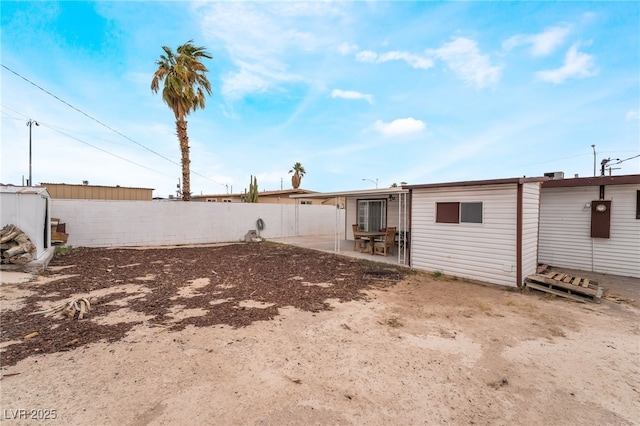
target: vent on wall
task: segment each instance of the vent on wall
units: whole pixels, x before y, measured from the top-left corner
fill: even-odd
[[[548,177],[552,179],[564,179],[564,172],[559,171],[557,172],[550,172],[544,173],[544,177]]]

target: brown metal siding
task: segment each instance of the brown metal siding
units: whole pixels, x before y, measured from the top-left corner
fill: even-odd
[[[112,200],[152,200],[152,193],[153,189],[143,188],[119,187],[97,186],[85,185],[51,184],[41,184],[45,186],[53,199],[89,199]]]

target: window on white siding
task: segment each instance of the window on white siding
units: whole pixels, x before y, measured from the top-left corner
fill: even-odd
[[[222,202],[229,203],[233,202],[231,201],[233,200],[228,198],[224,199],[223,197]]]
[[[483,202],[438,202],[436,205],[436,223],[483,223]]]
[[[483,202],[463,202],[460,206],[460,223],[483,223]]]
[[[217,202],[217,198],[208,198],[207,197],[206,202]]]
[[[436,205],[436,223],[459,223],[459,217],[460,203],[456,202],[437,202]]]
[[[312,203],[312,201],[300,201],[300,204],[305,205],[311,205]]]

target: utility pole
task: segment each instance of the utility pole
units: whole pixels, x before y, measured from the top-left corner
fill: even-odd
[[[614,159],[608,158],[607,159],[603,159],[601,163],[601,176],[605,176],[605,169],[607,164],[612,161],[620,161],[620,159],[618,158]],[[611,176],[611,167],[609,167],[610,173]],[[614,163],[617,164],[619,163]]]
[[[591,146],[593,150],[593,172],[594,178],[596,175],[596,155],[595,144],[592,144]]]
[[[376,189],[378,189],[378,178],[375,179],[375,181],[371,179],[369,179],[363,178],[362,181],[369,181],[373,183],[375,183]]]
[[[36,126],[40,126],[38,122],[31,119],[25,124],[29,127],[29,173],[28,186],[33,186],[32,173],[32,127],[34,123]]]

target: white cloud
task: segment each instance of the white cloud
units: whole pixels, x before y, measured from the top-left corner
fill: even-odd
[[[636,121],[640,120],[640,110],[636,109],[626,112],[628,113],[625,115],[625,119],[629,121]]]
[[[351,44],[344,42],[338,46],[338,51],[341,55],[345,56],[350,54],[358,50],[358,46],[355,44]]]
[[[542,56],[550,54],[559,46],[563,43],[570,31],[568,27],[562,26],[554,26],[556,27],[551,27],[540,33],[525,35],[522,34],[514,36],[503,42],[503,49],[510,50],[518,46],[530,44],[531,46],[531,52],[533,56]]]
[[[335,46],[335,42],[325,28],[321,19],[311,19],[316,17],[329,19],[340,14],[340,7],[332,4],[316,3],[286,3],[205,2],[196,4],[195,11],[200,20],[203,33],[212,45],[224,49],[238,70],[222,76],[222,95],[233,100],[255,92],[264,92],[280,84],[307,80],[290,68],[298,52],[312,52],[322,47]]]
[[[596,72],[593,56],[580,52],[579,53],[577,45],[573,45],[566,54],[564,64],[560,67],[553,70],[541,71],[536,73],[539,80],[558,84],[563,82],[568,78],[582,78],[594,75]]]
[[[385,136],[395,136],[421,132],[426,126],[423,121],[408,117],[410,118],[397,119],[389,123],[378,120],[373,124],[373,129]]]
[[[364,94],[359,92],[353,91],[345,91],[338,89],[333,89],[331,96],[333,98],[339,98],[353,100],[357,100],[362,99],[366,100],[369,104],[373,104],[373,96],[369,94]]]
[[[378,56],[375,52],[366,50],[368,51],[361,51],[356,54],[356,60],[360,61],[361,62],[376,62]]]
[[[491,65],[490,56],[480,54],[476,41],[465,38],[457,38],[437,49],[428,50],[427,52],[447,63],[448,67],[462,80],[466,83],[476,86],[478,88],[483,88],[497,83],[501,76],[501,67]]]
[[[431,59],[423,57],[406,52],[396,51],[392,51],[381,54],[378,54],[372,51],[361,51],[356,54],[356,59],[361,62],[381,63],[396,60],[404,61],[413,68],[418,69],[428,69],[433,66],[433,62]]]

